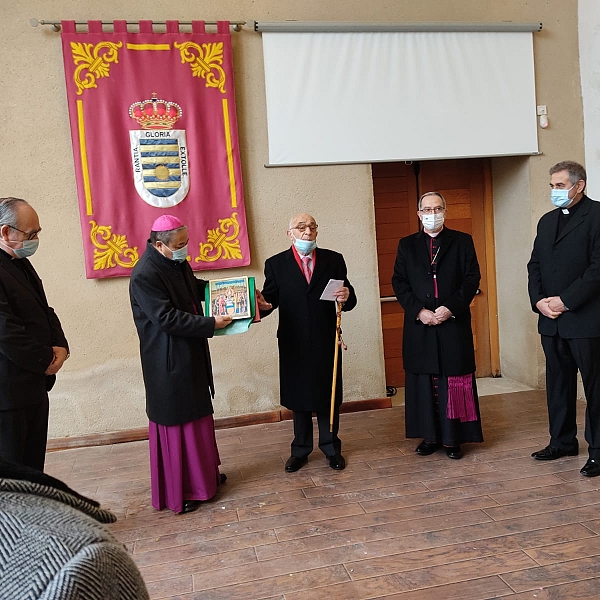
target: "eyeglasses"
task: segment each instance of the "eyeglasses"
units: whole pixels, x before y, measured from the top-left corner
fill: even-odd
[[[300,223],[295,226],[291,228],[295,229],[301,232],[303,232],[308,228],[311,232],[315,232],[319,229],[317,224],[312,224],[308,225],[304,223]]]
[[[7,226],[14,230],[18,231],[24,234],[25,235],[27,240],[34,240],[39,234],[42,230],[40,229],[36,231],[32,232],[27,232],[19,229],[9,224],[7,224]]]
[[[420,211],[425,214],[431,214],[436,213],[434,214],[439,214],[445,211],[446,210],[445,208],[441,206],[430,208],[431,207],[421,208]]]

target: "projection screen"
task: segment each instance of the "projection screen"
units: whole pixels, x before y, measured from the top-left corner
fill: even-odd
[[[531,32],[468,32],[263,33],[269,155],[269,166],[329,164],[535,154],[538,150],[534,79],[533,36]]]

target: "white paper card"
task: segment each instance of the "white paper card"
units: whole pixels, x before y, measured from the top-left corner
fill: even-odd
[[[335,301],[336,299],[334,293],[338,291],[344,284],[344,280],[330,279],[320,297],[321,300],[326,300]]]

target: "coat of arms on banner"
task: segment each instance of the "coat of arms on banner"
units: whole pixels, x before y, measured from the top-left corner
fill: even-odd
[[[153,93],[152,98],[132,104],[128,113],[143,129],[130,131],[131,156],[134,182],[138,194],[148,204],[157,208],[173,207],[183,201],[189,190],[190,183],[188,153],[185,130],[173,130],[173,126],[182,115],[182,108],[176,103],[158,99]]]
[[[100,21],[88,21],[87,31],[78,30],[75,21],[61,21],[63,50],[86,273],[89,279],[129,276],[147,242],[151,225],[160,214],[171,213],[187,225],[189,238],[189,264],[194,271],[235,268],[250,265],[250,250],[247,229],[235,100],[232,46],[229,21],[217,21],[217,32],[207,33],[204,21],[191,21],[191,32],[182,30],[178,21],[167,21],[165,32],[154,32],[151,21],[143,20],[136,25],[140,32],[128,31],[128,23],[119,19],[113,23],[113,32],[107,31]]]

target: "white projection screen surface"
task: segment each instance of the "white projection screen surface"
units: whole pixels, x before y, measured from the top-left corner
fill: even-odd
[[[263,33],[269,152],[269,165],[329,164],[534,154],[538,152],[533,50],[533,34],[529,32],[368,32],[364,33]]]

